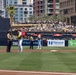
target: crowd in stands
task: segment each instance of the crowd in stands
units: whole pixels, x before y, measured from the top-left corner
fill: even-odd
[[[25,27],[24,28],[26,32],[32,32],[36,31],[37,33],[37,31],[50,32],[71,32],[75,31],[75,26],[73,25],[67,25],[66,22],[64,22],[58,21],[60,22],[56,21],[55,22],[53,21],[35,21],[37,22],[33,21],[31,21],[28,23],[35,24],[37,25],[30,27],[29,28]],[[13,31],[17,29],[15,28],[13,28]]]

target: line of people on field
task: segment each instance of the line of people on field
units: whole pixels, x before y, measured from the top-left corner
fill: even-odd
[[[6,52],[10,52],[12,44],[13,36],[11,31],[8,31],[7,36],[7,45]],[[22,44],[23,38],[21,30],[16,31],[18,32],[18,34],[16,38],[17,40],[18,38],[18,52],[22,52],[23,50]]]
[[[23,46],[22,45],[23,39],[26,35],[26,32],[25,35],[22,36],[22,31],[21,30],[17,30],[18,34],[16,38],[17,40],[18,38],[18,52],[22,52],[23,50]],[[13,36],[12,37],[12,32],[10,31],[8,31],[7,36],[7,45],[6,52],[10,52],[12,44]],[[41,34],[37,34],[38,44],[38,45],[37,49],[41,49],[42,45],[41,44],[41,37],[42,35]],[[29,39],[30,41],[30,49],[33,49],[33,45],[34,39],[32,35],[31,35]]]

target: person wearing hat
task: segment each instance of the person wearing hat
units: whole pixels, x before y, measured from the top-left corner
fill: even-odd
[[[8,31],[7,36],[7,45],[6,52],[10,52],[12,44],[12,38],[13,40],[12,36],[11,31]]]
[[[18,37],[17,35],[18,43],[18,52],[22,52],[23,50],[22,43],[23,39],[22,38],[22,34],[21,30],[18,30]]]
[[[30,49],[33,49],[33,43],[34,39],[33,36],[30,36]]]
[[[42,45],[41,44],[41,34],[38,34],[37,39],[38,37],[38,48],[36,49],[41,49]]]

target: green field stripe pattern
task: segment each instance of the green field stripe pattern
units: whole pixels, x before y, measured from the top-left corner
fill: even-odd
[[[58,72],[76,72],[76,53],[67,52],[69,53],[61,52],[62,53],[56,52],[30,52],[28,53],[1,53],[0,56],[0,69],[11,70],[16,70],[31,71],[43,71]]]
[[[42,61],[41,56],[42,58],[42,53],[41,52],[39,53],[30,53],[29,56],[28,55],[26,59],[25,57],[25,61],[24,59],[20,65],[21,70],[25,70],[24,69],[28,71],[32,71],[30,70],[35,71],[39,71],[41,69],[42,65]],[[24,62],[25,62],[25,63],[24,64]],[[24,65],[25,65],[25,66],[24,67]]]
[[[26,52],[26,55],[18,53],[1,53],[0,56],[0,69],[13,70],[15,70],[19,67],[21,62],[26,58],[24,57],[28,55]]]
[[[49,53],[49,57],[48,54],[45,56],[48,56],[43,59],[43,63],[42,66],[43,64],[42,69],[45,69],[47,71],[61,71],[59,70],[64,71],[64,69],[68,69],[68,67],[57,57],[55,53]],[[43,58],[43,57],[42,56],[42,58]]]
[[[50,47],[44,46],[43,45],[42,50],[76,50],[76,47]],[[18,52],[18,47],[16,46],[12,46],[11,50],[17,50]],[[0,50],[4,50],[5,51],[6,50],[6,46],[0,46]],[[25,50],[29,50],[29,46],[23,46],[24,51]],[[37,46],[34,46],[34,50],[37,50]]]

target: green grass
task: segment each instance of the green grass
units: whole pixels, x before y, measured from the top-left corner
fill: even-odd
[[[66,52],[68,53],[64,52],[27,52],[23,53],[0,53],[0,69],[3,70],[1,69],[6,70],[17,70],[32,71],[42,71],[57,72],[76,72],[76,53],[74,52]],[[46,50],[48,50],[52,49],[51,50],[53,49],[56,50],[54,49],[59,50],[70,50],[68,49],[73,50],[75,50],[75,47],[43,47],[44,50],[48,49]],[[12,47],[13,50],[15,50],[18,48],[16,47]],[[0,49],[5,49],[5,47],[0,47]],[[29,47],[24,47],[24,49],[29,49]],[[36,47],[35,48],[36,50]]]
[[[42,50],[76,50],[76,47],[49,47],[46,46],[42,47]],[[13,46],[12,45],[11,50],[18,50],[18,47],[17,46]],[[0,46],[0,50],[5,50],[6,48],[6,46]],[[29,46],[23,46],[24,51],[25,50],[29,50]],[[37,46],[34,46],[34,50],[38,49],[37,48]]]

